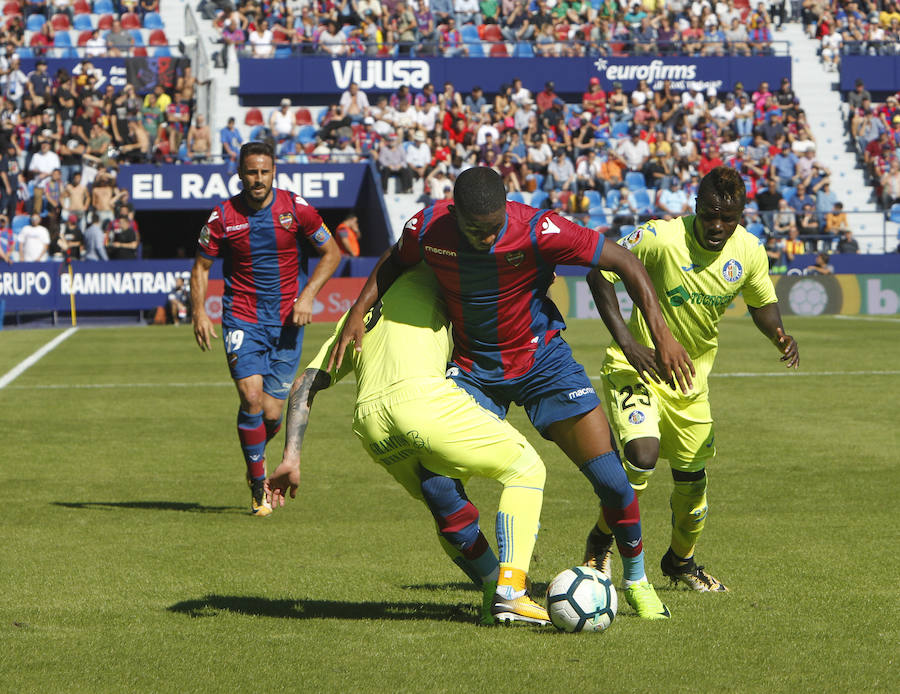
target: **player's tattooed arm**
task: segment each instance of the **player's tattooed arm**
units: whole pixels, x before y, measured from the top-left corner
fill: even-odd
[[[781,361],[786,362],[787,368],[799,368],[799,349],[796,341],[792,336],[785,333],[779,308],[777,303],[772,303],[758,308],[748,307],[752,318],[757,327],[773,344],[782,354]]]
[[[282,461],[266,482],[266,492],[271,506],[283,506],[288,492],[291,498],[295,499],[300,477],[300,459],[303,439],[305,434],[314,397],[318,391],[330,387],[331,379],[328,373],[319,369],[310,368],[305,370],[293,383],[289,397],[285,427],[286,437]]]
[[[621,313],[614,285],[605,278],[597,268],[593,268],[588,274],[586,279],[596,306],[604,323],[615,341],[621,348],[628,361],[641,377],[659,384],[659,378],[656,372],[656,355],[655,350],[638,342],[630,331]]]

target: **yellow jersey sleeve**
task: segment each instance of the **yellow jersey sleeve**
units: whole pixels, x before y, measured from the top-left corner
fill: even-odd
[[[778,301],[773,284],[769,275],[768,259],[763,246],[758,244],[747,252],[747,278],[742,288],[742,294],[748,306],[758,308]]]

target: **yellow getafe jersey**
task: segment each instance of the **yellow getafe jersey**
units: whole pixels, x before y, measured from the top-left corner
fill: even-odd
[[[700,246],[693,233],[694,215],[668,220],[650,220],[619,241],[621,245],[631,250],[644,264],[655,287],[665,321],[676,339],[684,346],[694,363],[697,374],[690,397],[706,391],[708,375],[713,365],[718,345],[718,322],[737,294],[742,294],[748,306],[757,308],[778,301],[768,271],[768,261],[763,247],[756,238],[740,225],[720,252],[707,251]],[[652,348],[653,342],[643,315],[637,310],[633,310],[628,327],[641,343]],[[614,341],[608,348],[606,362],[630,368],[619,346]],[[614,282],[620,280],[613,272],[603,272],[605,278]]]
[[[361,352],[357,352],[352,344],[348,346],[340,372],[331,371],[333,384],[353,370],[357,380],[357,404],[382,396],[411,379],[435,378],[445,381],[445,371],[451,350],[449,327],[445,307],[432,271],[424,264],[419,264],[399,277],[366,317],[366,329]],[[334,335],[325,343],[307,368],[326,370],[330,353],[346,318],[346,313],[337,324]]]

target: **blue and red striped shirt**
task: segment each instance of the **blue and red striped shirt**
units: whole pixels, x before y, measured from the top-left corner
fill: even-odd
[[[442,201],[415,214],[406,224],[398,244],[401,263],[409,267],[423,260],[433,269],[444,294],[453,328],[455,364],[481,378],[494,381],[513,379],[523,375],[531,368],[537,348],[566,327],[563,318],[546,293],[554,278],[556,264],[596,266],[605,238],[595,231],[570,222],[556,213],[513,202],[506,202],[507,220],[489,250],[474,250],[459,231],[448,201]]]
[[[246,322],[277,326],[285,324],[293,311],[293,304],[307,280],[308,242],[318,247],[324,245],[331,237],[318,212],[301,197],[288,191],[273,188],[273,201],[263,209],[255,211],[248,207],[241,193],[218,204],[213,210],[200,235],[199,250],[207,258],[223,257],[224,262],[225,294],[223,298],[223,318],[233,317]]]

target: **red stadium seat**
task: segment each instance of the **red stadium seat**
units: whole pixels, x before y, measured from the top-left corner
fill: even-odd
[[[310,111],[306,108],[301,107],[296,111],[295,116],[295,123],[298,125],[312,125],[313,122]]]
[[[506,44],[501,42],[502,43],[497,43],[491,44],[489,54],[490,57],[509,57],[509,52]]]
[[[555,33],[558,40],[563,41],[568,41],[569,32],[570,26],[567,24],[559,24],[555,26]]]
[[[482,25],[485,26],[483,40],[489,42],[500,42],[504,40],[502,33],[499,26],[495,24]]]
[[[250,127],[254,127],[259,125],[263,125],[264,121],[262,113],[259,108],[252,108],[247,111],[244,121],[244,124]]]
[[[153,30],[150,34],[148,42],[150,46],[169,46],[169,41],[164,30],[160,29],[156,29],[158,30]]]
[[[3,15],[22,15],[22,6],[17,2],[11,1],[7,2],[3,5]]]
[[[147,48],[144,46],[134,46],[131,50],[131,55],[135,57],[147,57],[148,55]]]
[[[123,29],[141,29],[141,20],[137,14],[128,12],[130,13],[123,13],[120,19]]]
[[[94,31],[86,30],[79,33],[77,41],[77,45],[82,47],[86,45],[87,41],[92,37]]]
[[[77,15],[80,14],[91,14],[91,7],[87,0],[75,0],[73,7],[73,14]]]
[[[273,43],[278,44],[289,44],[291,40],[290,35],[283,30],[276,27],[272,32],[272,39]]]
[[[110,14],[106,14],[99,17],[97,25],[97,28],[102,31],[111,29],[113,22],[113,16]]]
[[[67,31],[72,28],[68,16],[65,14],[57,14],[52,17],[50,22],[51,26],[54,31]]]

